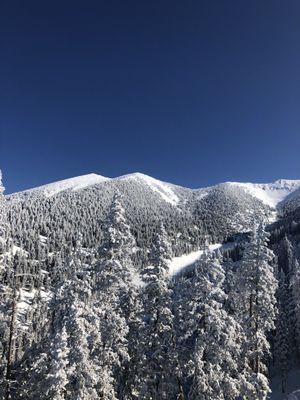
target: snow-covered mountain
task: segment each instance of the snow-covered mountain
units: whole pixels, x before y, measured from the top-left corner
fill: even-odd
[[[254,197],[260,200],[267,205],[274,208],[286,200],[289,196],[300,188],[300,180],[289,180],[281,179],[271,183],[265,184],[245,183],[229,182],[229,184],[239,187],[245,190],[249,194]]]
[[[36,193],[41,193],[47,197],[53,196],[63,191],[68,190],[74,190],[74,191],[86,188],[86,187],[109,180],[110,179],[93,173],[85,175],[62,180],[31,189],[24,191],[27,193],[33,192]]]
[[[175,206],[182,200],[182,191],[187,191],[196,193],[198,199],[204,198],[208,195],[216,188],[221,187],[230,189],[231,187],[243,191],[271,208],[275,208],[286,200],[291,198],[291,194],[295,193],[300,187],[300,180],[294,180],[280,179],[270,183],[258,183],[227,182],[202,189],[193,189],[183,188],[177,185],[161,181],[147,175],[140,173],[133,173],[114,178],[109,178],[93,173],[89,174],[62,180],[24,191],[19,193],[37,193],[45,195],[47,197],[53,196],[68,190],[76,191],[106,182],[127,181],[135,181],[147,186],[154,192],[160,196],[163,200]]]
[[[144,290],[148,278],[143,280],[144,272],[151,277],[155,270],[153,262],[153,244],[169,256],[163,258],[166,274],[160,278],[174,293],[172,300],[175,317],[185,321],[186,314],[179,310],[191,301],[195,288],[202,288],[203,282],[212,279],[210,286],[214,287],[215,279],[220,279],[219,283],[229,294],[225,306],[221,296],[224,318],[229,308],[239,322],[239,314],[235,308],[240,302],[230,300],[232,295],[243,297],[244,290],[236,290],[236,282],[248,284],[238,270],[255,264],[244,260],[252,254],[261,254],[257,251],[247,253],[247,249],[253,238],[250,232],[260,222],[267,223],[270,234],[269,248],[265,248],[265,257],[271,249],[276,254],[278,278],[287,277],[281,284],[279,298],[282,302],[289,293],[283,291],[283,285],[290,289],[293,279],[298,279],[297,262],[300,258],[300,180],[280,180],[270,183],[251,183],[227,182],[205,188],[191,189],[168,183],[140,173],[135,173],[113,178],[107,178],[95,173],[63,180],[6,196],[7,217],[10,224],[11,256],[6,258],[6,262],[14,264],[14,268],[22,274],[35,277],[34,283],[24,277],[16,306],[16,327],[22,350],[18,356],[21,363],[36,362],[31,358],[31,351],[26,351],[26,335],[34,333],[34,337],[43,337],[44,328],[38,328],[39,336],[35,335],[33,327],[40,326],[42,320],[50,333],[43,338],[49,345],[42,343],[32,354],[43,354],[44,348],[55,342],[52,337],[62,337],[57,321],[61,318],[65,322],[72,316],[74,302],[85,298],[93,287],[93,294],[100,295],[102,304],[101,290],[108,290],[105,298],[110,299],[110,288],[107,284],[112,276],[119,273],[127,279],[119,267],[123,263],[108,264],[107,274],[99,291],[96,275],[106,270],[99,267],[99,256],[111,261],[108,247],[113,253],[116,242],[126,245],[126,252],[119,253],[122,261],[125,253],[128,264],[128,275],[133,276],[134,291]],[[283,367],[296,351],[291,347],[277,363],[269,377],[273,379],[274,393],[272,399],[281,399]],[[93,332],[94,320],[99,311],[98,306],[88,311],[85,323],[90,321],[89,332]],[[29,368],[16,368],[20,377],[34,386],[43,379],[22,376]],[[272,343],[278,351],[281,345],[281,325],[275,326],[279,333]],[[286,320],[288,314],[279,301],[279,320]],[[299,386],[290,382],[294,369],[287,382],[288,391],[295,393]],[[78,303],[75,317],[82,321],[83,303]],[[276,291],[275,283],[270,280],[264,295],[272,288],[272,297]],[[173,329],[181,337],[183,324],[179,322]],[[296,335],[292,331],[283,335],[284,341]],[[233,325],[224,319],[225,329],[230,332]],[[268,242],[268,234],[261,232],[263,245]],[[164,240],[156,242],[158,231]],[[117,225],[119,230],[117,241],[115,235]],[[216,268],[210,277],[209,268]],[[107,231],[114,235],[108,240]],[[214,264],[207,260],[221,260]],[[73,324],[71,319],[70,330],[72,335]],[[198,330],[197,318],[194,323]],[[271,277],[264,273],[263,278]],[[267,308],[269,303],[262,302]],[[44,317],[46,309],[48,317]]]
[[[114,178],[108,178],[95,174],[89,174],[64,180],[6,196],[11,206],[11,217],[16,243],[22,247],[30,235],[48,236],[50,231],[56,231],[62,240],[68,240],[69,233],[63,228],[62,224],[69,227],[70,232],[81,232],[89,245],[93,246],[101,240],[101,226],[116,191],[122,195],[125,209],[133,231],[140,246],[147,248],[158,225],[162,221],[173,243],[176,256],[198,249],[198,245],[205,240],[212,244],[224,242],[233,235],[249,231],[259,221],[270,223],[276,219],[288,202],[293,201],[293,208],[300,204],[300,180],[281,180],[266,184],[227,182],[210,187],[195,189],[187,188],[161,181],[141,173],[133,173]],[[45,225],[45,215],[49,216]],[[26,224],[26,228],[22,228],[22,224]]]

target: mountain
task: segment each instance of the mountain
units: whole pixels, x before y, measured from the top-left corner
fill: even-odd
[[[227,182],[201,189],[191,189],[164,182],[140,173],[135,173],[113,178],[107,178],[94,174],[85,175],[56,182],[7,196],[11,209],[11,220],[15,244],[28,250],[28,237],[34,235],[53,236],[53,241],[57,242],[56,236],[63,240],[73,232],[82,232],[85,242],[92,247],[101,241],[101,226],[113,197],[116,192],[122,195],[124,206],[133,231],[140,247],[147,247],[159,223],[163,222],[172,241],[176,255],[187,253],[187,249],[196,250],[203,241],[214,243],[224,242],[233,235],[251,230],[256,222],[275,222],[278,213],[282,213],[287,203],[292,204],[295,209],[300,202],[296,194],[300,192],[300,180],[280,180],[267,184]],[[49,216],[45,222],[45,215]],[[69,230],[64,229],[67,225]]]
[[[202,342],[211,353],[212,371],[222,371],[209,385],[216,391],[215,382],[221,380],[224,372],[231,379],[221,389],[223,395],[207,395],[207,399],[267,398],[268,378],[272,378],[275,400],[280,399],[283,384],[291,393],[299,388],[292,378],[298,370],[297,346],[300,341],[300,317],[298,303],[300,244],[300,180],[279,180],[266,184],[227,182],[206,188],[192,189],[168,183],[140,173],[135,173],[113,178],[90,174],[51,183],[0,198],[4,235],[0,252],[0,290],[3,300],[0,309],[1,352],[8,355],[0,366],[0,381],[7,361],[12,359],[6,381],[12,386],[8,389],[16,399],[55,398],[58,384],[63,386],[61,399],[137,399],[125,382],[130,381],[136,391],[144,392],[135,378],[142,370],[147,375],[148,367],[157,368],[170,378],[169,395],[156,395],[152,398],[190,398],[191,383],[190,367],[200,360]],[[251,372],[255,360],[245,360],[241,345],[246,349],[251,345],[261,346],[261,369],[263,376]],[[249,303],[258,294],[255,311],[259,313],[261,343],[254,343],[253,325],[248,317]],[[205,330],[203,310],[211,315],[205,322],[213,331],[214,340]],[[267,374],[267,351],[272,348],[273,365]],[[161,317],[159,334],[150,324]],[[181,371],[174,385],[171,370]],[[255,228],[261,223],[265,224],[267,231]],[[241,377],[240,372],[248,365],[250,369]],[[245,381],[251,394],[245,396]],[[203,335],[203,341],[196,343],[198,334]],[[109,395],[102,394],[107,384]],[[152,354],[151,342],[157,347]],[[80,394],[81,384],[87,391]],[[232,393],[228,383],[233,381]],[[149,358],[150,365],[142,365]],[[147,390],[143,399],[149,399]],[[176,358],[178,365],[171,364]]]
[[[285,202],[290,195],[297,191],[300,187],[300,180],[291,180],[281,179],[271,183],[266,184],[244,183],[230,182],[229,184],[243,188],[247,193],[261,201],[272,208],[275,208]]]
[[[272,183],[261,184],[253,183],[227,182],[202,189],[191,189],[185,188],[169,183],[163,182],[147,175],[140,173],[133,173],[114,178],[109,178],[96,174],[93,173],[84,175],[55,182],[38,187],[19,192],[25,194],[31,193],[42,194],[47,197],[50,197],[69,190],[76,191],[106,182],[123,181],[136,181],[148,186],[153,191],[160,195],[165,201],[176,206],[180,201],[182,191],[188,191],[197,193],[199,199],[204,197],[211,193],[217,187],[223,187],[240,189],[272,208],[276,208],[277,205],[283,202],[293,193],[300,189],[300,180],[292,180],[280,179]]]

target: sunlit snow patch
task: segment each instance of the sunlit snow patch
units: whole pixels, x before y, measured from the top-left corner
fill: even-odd
[[[37,297],[38,291],[34,289],[30,291],[23,288],[19,289],[19,298],[17,302],[16,311],[16,318],[17,326],[22,330],[27,330],[29,326],[28,314],[32,308],[33,302],[36,295]],[[52,294],[50,291],[46,291],[42,289],[39,293],[43,301],[49,302],[52,298]]]
[[[260,200],[265,204],[275,209],[277,205],[281,202],[289,195],[296,190],[300,188],[300,180],[286,180],[282,179],[268,184],[241,183],[237,182],[227,182],[229,184],[243,188],[244,190],[252,196]]]
[[[111,179],[92,173],[90,174],[84,175],[68,179],[63,180],[45,185],[39,187],[31,190],[37,191],[41,191],[46,197],[50,197],[68,189],[70,189],[74,191],[82,189],[98,183],[101,183]]]
[[[178,257],[174,257],[169,263],[169,275],[173,276],[178,274],[183,270],[188,267],[192,265],[198,260],[200,259],[204,252],[204,250],[198,250],[187,254],[185,254]],[[234,247],[234,243],[223,244],[217,243],[219,244],[212,244],[208,246],[209,250],[212,252],[216,251],[218,249],[223,250],[227,250]]]

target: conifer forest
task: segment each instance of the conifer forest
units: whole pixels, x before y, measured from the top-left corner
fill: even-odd
[[[4,190],[5,174],[0,183],[0,400],[244,400],[287,399],[287,383],[292,376],[300,376],[300,181],[282,180],[267,184],[257,184],[228,182],[202,189],[190,189],[163,182],[143,174],[135,173],[111,179],[92,174],[57,182],[22,192],[6,195]]]

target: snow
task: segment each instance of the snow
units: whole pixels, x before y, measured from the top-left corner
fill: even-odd
[[[27,330],[29,326],[29,323],[27,317],[28,313],[32,308],[33,301],[38,292],[36,289],[30,291],[23,288],[19,289],[19,298],[17,304],[17,312],[16,317],[17,323],[20,329]],[[46,291],[43,287],[40,292],[41,297],[44,301],[49,302],[52,297],[52,292]]]
[[[160,195],[163,200],[175,206],[179,203],[179,199],[178,197],[173,191],[168,183],[165,183],[149,176],[144,174],[139,173],[135,173],[133,174],[125,175],[119,178],[122,179],[135,179],[141,181],[145,183],[156,193]]]
[[[300,400],[300,390],[297,390],[292,393],[288,395],[287,399],[290,400]]]
[[[276,208],[277,205],[281,202],[289,195],[296,190],[300,188],[300,180],[286,180],[282,179],[268,184],[242,183],[236,182],[227,182],[228,184],[240,187],[244,189],[248,193],[252,196],[258,199],[264,203],[272,208]]]
[[[278,376],[272,379],[271,386],[272,392],[269,398],[271,400],[300,400],[300,369],[298,368],[294,368],[289,372],[287,382],[286,390],[286,394],[281,393],[281,381],[279,377]]]
[[[25,256],[28,256],[28,252],[21,248],[21,247],[14,245],[12,245],[11,252],[11,253],[9,252],[6,254],[14,256],[18,253],[20,253]]]
[[[23,257],[28,257],[28,252],[26,251],[20,247],[13,244],[9,250],[5,253],[2,255],[10,259],[15,256],[15,255],[19,253],[19,254],[25,256]],[[2,267],[0,264],[0,268]]]
[[[133,173],[114,178],[109,178],[93,173],[63,180],[45,185],[25,191],[25,192],[38,191],[42,192],[46,197],[50,197],[68,189],[75,191],[97,184],[107,181],[121,180],[135,180],[146,184],[152,191],[156,193],[165,201],[174,206],[178,204],[180,200],[172,188],[177,186],[169,183],[163,182],[152,177],[141,173]],[[235,186],[244,189],[247,193],[261,201],[273,209],[280,203],[286,199],[293,192],[300,188],[300,180],[293,180],[281,179],[272,183],[258,184],[254,183],[226,182],[225,184]],[[213,187],[208,187],[195,190],[199,201],[208,195]]]
[[[178,257],[174,257],[169,263],[169,274],[170,276],[174,276],[178,274],[183,270],[189,266],[193,265],[196,261],[200,259],[204,252],[203,248],[202,250],[199,249],[188,254],[185,254]],[[209,250],[213,252],[219,249],[220,251],[232,248],[236,245],[234,243],[230,243],[226,244],[216,243],[218,244],[212,244],[208,246]]]
[[[63,191],[70,189],[76,191],[96,184],[104,182],[111,179],[92,173],[90,174],[84,175],[68,179],[63,180],[45,185],[29,190],[29,191],[40,191],[47,197],[51,197]]]
[[[39,236],[40,241],[42,244],[46,244],[48,239],[46,236],[40,235]]]
[[[149,188],[159,195],[163,200],[175,206],[179,203],[179,198],[174,192],[171,187],[172,185],[158,180],[144,174],[138,173],[129,174],[114,178],[107,178],[93,173],[91,174],[85,175],[64,180],[52,183],[45,185],[32,189],[25,191],[26,192],[38,191],[43,193],[47,197],[51,197],[63,191],[70,189],[76,191],[90,186],[95,184],[102,183],[109,180],[110,181],[122,179],[122,180],[129,179],[133,179],[147,184]]]
[[[24,289],[20,289],[20,295],[19,300],[17,304],[17,321],[19,326],[25,330],[28,329],[28,325],[26,316],[28,311],[31,307],[34,297],[34,291],[28,291]]]

